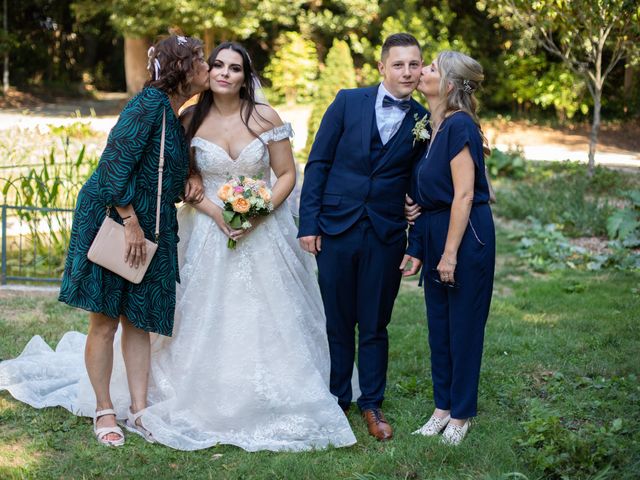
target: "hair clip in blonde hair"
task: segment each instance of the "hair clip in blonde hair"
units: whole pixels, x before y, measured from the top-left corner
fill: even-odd
[[[472,94],[475,90],[475,88],[471,86],[470,82],[468,79],[464,79],[463,82],[463,91],[468,94]]]
[[[181,46],[187,45],[188,42],[186,37],[184,36],[176,36],[177,43],[180,47]]]

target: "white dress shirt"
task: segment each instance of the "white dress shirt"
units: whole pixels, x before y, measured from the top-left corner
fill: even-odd
[[[383,144],[386,144],[398,130],[407,112],[395,106],[391,107],[383,108],[382,104],[384,96],[387,95],[395,100],[409,100],[410,96],[402,98],[396,98],[388,92],[383,83],[381,83],[378,89],[375,106],[376,121],[379,133]]]

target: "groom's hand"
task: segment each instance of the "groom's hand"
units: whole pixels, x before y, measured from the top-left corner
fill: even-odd
[[[317,255],[321,250],[321,236],[317,235],[308,236],[300,237],[299,241],[302,248],[304,250],[315,255]]]
[[[422,261],[421,260],[406,254],[405,254],[402,261],[400,265],[400,269],[403,277],[412,276],[418,273],[422,265]],[[407,264],[410,262],[411,264],[410,268],[407,268]]]

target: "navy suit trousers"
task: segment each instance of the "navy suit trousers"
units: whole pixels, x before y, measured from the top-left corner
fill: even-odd
[[[363,218],[344,233],[337,235],[322,235],[321,252],[316,256],[319,273],[319,283],[322,294],[327,322],[327,329],[331,358],[330,391],[337,397],[341,406],[345,407],[352,402],[351,379],[355,356],[355,327],[358,323],[358,365],[361,396],[357,401],[360,410],[379,407],[383,403],[388,359],[388,341],[387,326],[391,318],[392,308],[400,285],[401,275],[399,268],[406,246],[406,236],[388,245],[380,241],[367,218]]]

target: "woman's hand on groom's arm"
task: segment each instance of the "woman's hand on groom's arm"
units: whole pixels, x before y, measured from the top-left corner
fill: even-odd
[[[414,224],[416,219],[421,215],[421,209],[420,205],[415,202],[410,196],[406,194],[405,197],[404,213],[406,219],[410,225]]]
[[[300,244],[303,250],[313,254],[313,255],[317,255],[321,250],[321,235],[311,235],[309,236],[304,236],[299,238]]]
[[[201,202],[204,198],[205,190],[204,191],[203,179],[199,173],[192,173],[188,178],[185,185],[184,200],[185,202],[193,204],[197,204]]]

